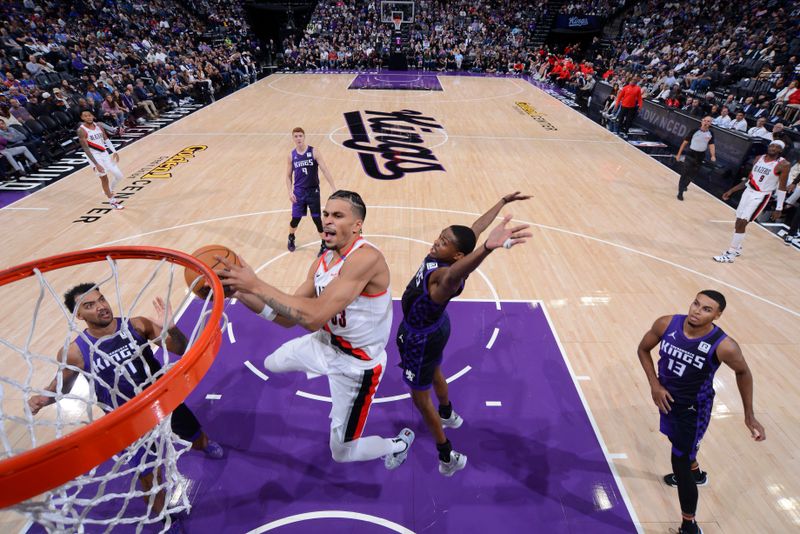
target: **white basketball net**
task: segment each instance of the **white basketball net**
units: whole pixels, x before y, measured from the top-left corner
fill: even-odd
[[[1,461],[63,436],[76,429],[91,423],[130,399],[120,390],[120,384],[132,385],[137,395],[171,369],[176,361],[166,349],[167,327],[174,320],[168,307],[160,337],[140,346],[130,332],[129,317],[153,313],[138,313],[143,295],[166,283],[164,302],[170,302],[176,265],[164,259],[158,262],[147,281],[127,307],[123,306],[123,294],[117,261],[105,258],[111,272],[95,286],[104,290],[114,310],[112,294],[120,305],[113,315],[121,318],[121,329],[137,347],[131,359],[120,363],[98,348],[111,335],[93,342],[84,333],[84,325],[64,306],[60,294],[39,271],[35,270],[39,285],[32,322],[24,343],[13,343],[0,331],[0,458]],[[170,414],[146,434],[99,466],[57,488],[4,510],[0,514],[13,510],[40,524],[50,532],[110,532],[116,525],[136,525],[136,533],[147,525],[150,532],[159,527],[162,533],[169,528],[177,515],[188,512],[190,505],[185,491],[187,482],[178,471],[178,460],[192,445],[172,432]],[[49,297],[54,300],[66,322],[60,362],[51,354],[33,352],[31,348],[35,341],[41,307],[49,304]],[[92,359],[92,369],[83,370],[66,363],[66,348],[77,337],[88,342],[96,356]],[[188,347],[192,347],[210,313],[210,294],[190,334]],[[27,400],[35,395],[46,395],[55,399],[55,403],[33,415]],[[135,383],[126,364],[136,359],[140,359],[148,377],[143,383]],[[94,371],[98,357],[101,361],[114,368],[115,383],[105,383]],[[142,354],[150,344],[163,364],[162,370],[152,373]],[[66,392],[60,372],[65,368],[80,373],[71,391]],[[98,384],[111,393],[112,406],[99,401],[95,389]],[[154,472],[152,488],[145,492],[138,478]],[[58,379],[55,393],[43,389],[55,375]],[[153,504],[162,492],[166,503],[158,513]],[[188,292],[177,309],[183,310],[192,294]],[[74,309],[79,309],[81,300],[79,296]],[[203,277],[198,277],[194,284],[203,283]],[[24,376],[24,381],[7,376]],[[25,370],[13,374],[8,369]]]

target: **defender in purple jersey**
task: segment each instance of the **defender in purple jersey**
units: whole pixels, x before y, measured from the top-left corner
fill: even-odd
[[[292,130],[292,134],[295,147],[289,155],[287,168],[286,181],[290,200],[292,204],[292,218],[290,222],[287,248],[291,253],[296,249],[295,240],[295,233],[301,219],[308,211],[321,238],[321,243],[318,256],[326,250],[320,213],[320,193],[319,170],[321,170],[333,191],[337,190],[332,177],[319,150],[306,144],[304,129],[297,127]]]
[[[84,283],[71,288],[64,296],[64,303],[68,310],[88,325],[81,336],[77,337],[68,347],[65,356],[61,348],[56,359],[69,365],[61,371],[62,387],[61,394],[70,392],[79,374],[75,368],[91,373],[99,407],[108,412],[124,404],[160,376],[161,364],[154,356],[148,344],[150,340],[160,339],[164,320],[172,318],[162,299],[156,298],[153,303],[157,318],[133,317],[126,321],[114,316],[109,304],[94,283]],[[172,414],[171,423],[173,432],[185,440],[192,442],[192,449],[204,451],[207,456],[216,459],[222,458],[224,449],[218,444],[209,440],[193,413],[182,403]],[[170,353],[182,355],[187,347],[187,337],[172,323],[167,329],[166,348]],[[34,416],[42,408],[55,402],[55,395],[35,395],[29,399],[29,405]],[[139,480],[146,494],[153,487],[155,473],[151,470],[139,473]],[[153,506],[155,512],[160,513],[164,506],[164,490],[156,496]],[[58,376],[45,389],[56,394]],[[136,463],[150,451],[140,450],[135,456]]]
[[[665,476],[663,481],[672,486],[677,486],[683,521],[678,534],[691,534],[702,533],[695,520],[698,497],[697,485],[705,485],[708,475],[700,469],[696,457],[700,442],[709,425],[714,396],[713,377],[720,365],[724,363],[734,370],[744,409],[745,423],[755,441],[763,441],[765,437],[764,427],[754,418],[753,403],[753,378],[738,344],[712,322],[720,317],[726,306],[725,297],[717,291],[706,290],[699,292],[690,307],[688,315],[661,316],[644,336],[638,347],[638,356],[650,384],[652,398],[661,413],[660,429],[672,443],[671,461],[674,472]],[[651,350],[659,345],[658,374],[652,360]]]
[[[467,456],[454,450],[442,427],[459,428],[464,420],[454,412],[449,398],[448,385],[440,369],[444,348],[450,335],[450,321],[445,309],[450,300],[462,292],[466,279],[494,249],[524,243],[532,234],[526,231],[528,224],[505,228],[512,217],[508,215],[492,231],[485,242],[475,250],[477,237],[486,230],[506,203],[531,198],[516,192],[504,197],[469,227],[456,225],[444,229],[431,248],[414,277],[407,286],[402,297],[403,320],[399,327],[396,341],[400,354],[404,380],[410,388],[413,401],[435,439],[439,457],[439,472],[448,477],[466,466]],[[439,402],[438,414],[433,405],[430,393],[432,385]]]

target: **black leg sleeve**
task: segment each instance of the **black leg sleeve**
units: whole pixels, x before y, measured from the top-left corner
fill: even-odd
[[[671,459],[672,466],[678,485],[678,492],[681,510],[685,514],[693,515],[696,513],[698,498],[698,491],[696,483],[691,470],[691,461],[687,456],[679,457],[672,454]]]

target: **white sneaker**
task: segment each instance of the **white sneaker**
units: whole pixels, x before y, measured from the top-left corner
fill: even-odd
[[[439,461],[439,473],[447,477],[450,477],[458,471],[464,469],[467,463],[467,456],[455,451],[450,451],[450,461],[448,462]]]
[[[733,252],[733,256],[736,257],[740,257],[742,254],[742,248],[740,247]]]
[[[113,198],[109,200],[109,203],[113,209],[118,210],[123,210],[124,206],[117,200]]]
[[[384,456],[384,461],[386,469],[391,470],[395,469],[404,463],[407,457],[411,445],[415,438],[414,432],[408,428],[404,428],[393,441],[401,441],[406,444],[406,448],[402,451]]]
[[[718,256],[714,256],[713,258],[716,262],[723,263],[733,263],[735,258],[735,255],[726,252]]]
[[[452,410],[450,418],[445,419],[440,416],[440,420],[443,427],[447,428],[451,428],[455,429],[460,427],[464,422],[463,418],[454,411]]]

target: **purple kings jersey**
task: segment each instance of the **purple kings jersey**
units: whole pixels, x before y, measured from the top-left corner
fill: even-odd
[[[448,267],[450,264],[436,260],[430,256],[426,256],[415,276],[408,284],[402,297],[402,307],[404,315],[404,320],[408,327],[418,330],[427,328],[437,323],[439,319],[446,316],[445,309],[449,301],[442,304],[434,302],[429,294],[428,287],[429,276],[434,271],[442,267]],[[453,297],[458,296],[464,289],[463,281]]]
[[[319,189],[318,164],[314,157],[313,146],[308,146],[305,152],[298,154],[296,148],[292,152],[293,178],[293,188],[295,192],[300,191]]]
[[[152,376],[162,367],[154,356],[146,340],[129,324],[127,332],[121,331],[121,318],[115,318],[117,326],[116,333],[97,344],[97,339],[84,330],[84,333],[89,342],[80,335],[75,341],[82,353],[85,371],[97,378],[93,382],[98,401],[106,406],[100,406],[107,411],[122,405],[137,394],[136,387],[153,381]]]
[[[726,336],[723,330],[715,325],[711,332],[700,338],[691,339],[684,336],[683,326],[687,315],[674,315],[662,337],[659,349],[658,374],[661,385],[665,387],[678,404],[703,404],[714,401],[713,377],[720,364],[716,354],[717,347]]]

